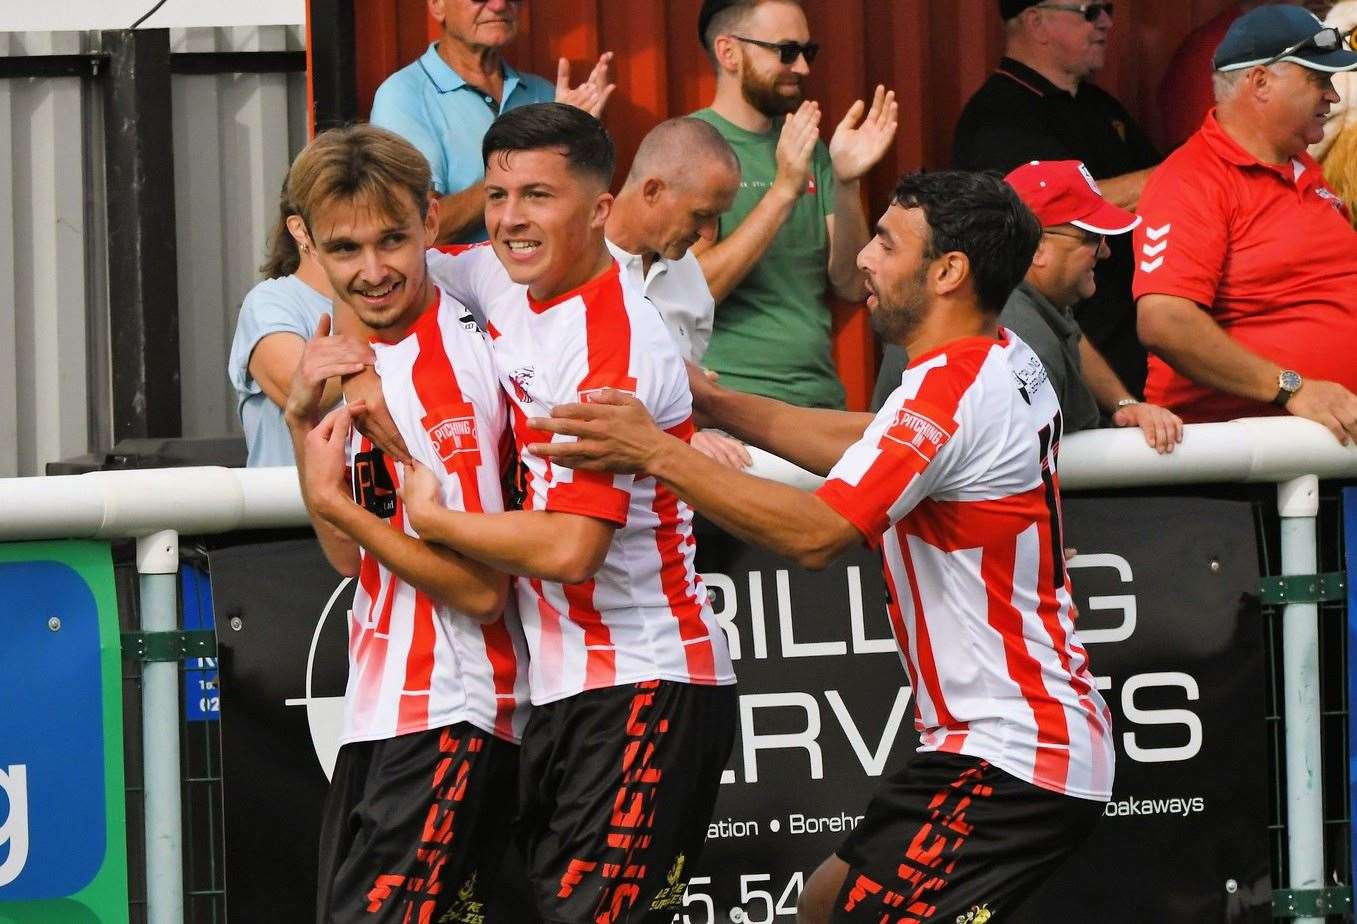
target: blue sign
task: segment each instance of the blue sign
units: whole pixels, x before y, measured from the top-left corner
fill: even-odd
[[[87,582],[70,566],[51,561],[0,564],[0,696],[0,902],[54,899],[73,895],[91,883],[103,864],[106,846],[105,763],[100,636],[98,604]]]
[[[220,717],[220,688],[216,658],[191,658],[184,662],[184,708],[187,721],[217,721]],[[210,581],[206,572],[185,562],[181,567],[182,622],[184,629],[214,629],[214,620]]]

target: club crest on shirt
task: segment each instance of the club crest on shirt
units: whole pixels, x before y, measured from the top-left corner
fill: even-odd
[[[444,418],[427,430],[440,458],[444,463],[448,463],[459,454],[478,451],[477,427],[474,415]]]
[[[534,399],[528,390],[533,381],[535,370],[533,366],[523,366],[509,372],[509,378],[513,386],[515,396],[520,403],[531,403]]]
[[[912,449],[930,460],[942,445],[950,439],[954,431],[955,425],[950,429],[926,415],[911,407],[902,407],[896,414],[894,421],[883,436],[888,439]]]

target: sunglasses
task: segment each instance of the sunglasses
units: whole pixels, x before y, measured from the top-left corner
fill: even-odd
[[[777,52],[781,63],[785,65],[794,64],[798,58],[804,55],[807,65],[811,64],[817,55],[820,47],[817,43],[811,42],[803,44],[793,41],[774,43],[736,35],[731,37],[743,42]]]
[[[1092,23],[1097,21],[1104,12],[1111,18],[1113,14],[1114,4],[1110,2],[1087,2],[1075,4],[1045,3],[1039,4],[1034,8],[1079,13],[1088,22]]]
[[[1346,47],[1350,50],[1354,50],[1354,30],[1345,32],[1335,27],[1329,27],[1293,45],[1267,60],[1261,66],[1269,66],[1296,52],[1312,48],[1322,52],[1332,52]]]
[[[1048,230],[1043,229],[1043,234],[1054,236],[1060,236],[1074,239],[1086,246],[1101,248],[1106,239],[1105,235],[1081,229],[1077,233],[1068,231]]]

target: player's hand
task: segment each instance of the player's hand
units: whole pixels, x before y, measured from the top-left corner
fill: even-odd
[[[312,509],[324,518],[339,504],[352,503],[346,478],[347,456],[346,447],[351,421],[348,409],[342,405],[333,410],[308,432],[303,442],[303,463],[300,467],[302,491]]]
[[[401,483],[397,490],[397,494],[403,505],[407,520],[412,528],[423,538],[427,538],[426,531],[430,525],[431,515],[434,511],[442,508],[439,498],[439,485],[436,477],[431,470],[416,461],[403,462]]]
[[[835,129],[829,144],[829,151],[836,179],[840,182],[853,182],[860,179],[879,162],[894,143],[898,126],[898,104],[893,90],[888,92],[882,85],[877,85],[870,108],[861,100],[856,101]]]
[[[610,96],[617,86],[609,81],[608,69],[613,57],[613,52],[606,52],[601,55],[586,81],[574,88],[570,88],[570,63],[565,57],[559,58],[555,97],[555,101],[575,106],[596,118],[600,118]]]
[[[1357,396],[1340,384],[1328,381],[1306,379],[1300,389],[1286,402],[1285,409],[1293,415],[1316,421],[1325,426],[1345,446],[1357,436]]]
[[[775,152],[776,172],[772,185],[786,194],[798,198],[806,189],[811,170],[814,150],[819,137],[819,124],[821,115],[818,103],[808,100],[803,102],[796,112],[785,118]]]
[[[354,426],[387,456],[405,463],[411,459],[409,451],[387,407],[382,390],[380,378],[373,368],[365,368],[356,374],[346,376],[343,381],[345,399],[349,403]]]
[[[742,471],[751,465],[753,460],[744,444],[728,435],[712,430],[699,430],[693,435],[690,445],[703,454],[731,468]]]
[[[331,318],[327,313],[319,319],[315,334],[305,345],[300,361],[293,375],[284,412],[289,425],[309,429],[315,427],[321,415],[320,401],[327,381],[334,377],[356,374],[375,362],[375,355],[370,346],[354,338],[345,336],[330,336]]]
[[[1183,422],[1177,415],[1160,406],[1142,402],[1119,407],[1110,419],[1115,427],[1138,427],[1142,430],[1147,444],[1161,454],[1171,453],[1177,443],[1183,442]]]
[[[606,389],[587,403],[556,405],[550,418],[535,418],[528,421],[529,427],[543,431],[577,437],[573,440],[530,444],[527,451],[570,468],[644,474],[666,439],[672,439],[656,426],[642,402],[631,396],[612,389]]]

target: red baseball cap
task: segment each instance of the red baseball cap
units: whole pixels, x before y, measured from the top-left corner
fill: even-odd
[[[1130,231],[1140,223],[1142,218],[1105,200],[1092,176],[1081,161],[1032,161],[1018,166],[1005,177],[1044,228],[1068,223],[1097,234],[1114,235]]]

